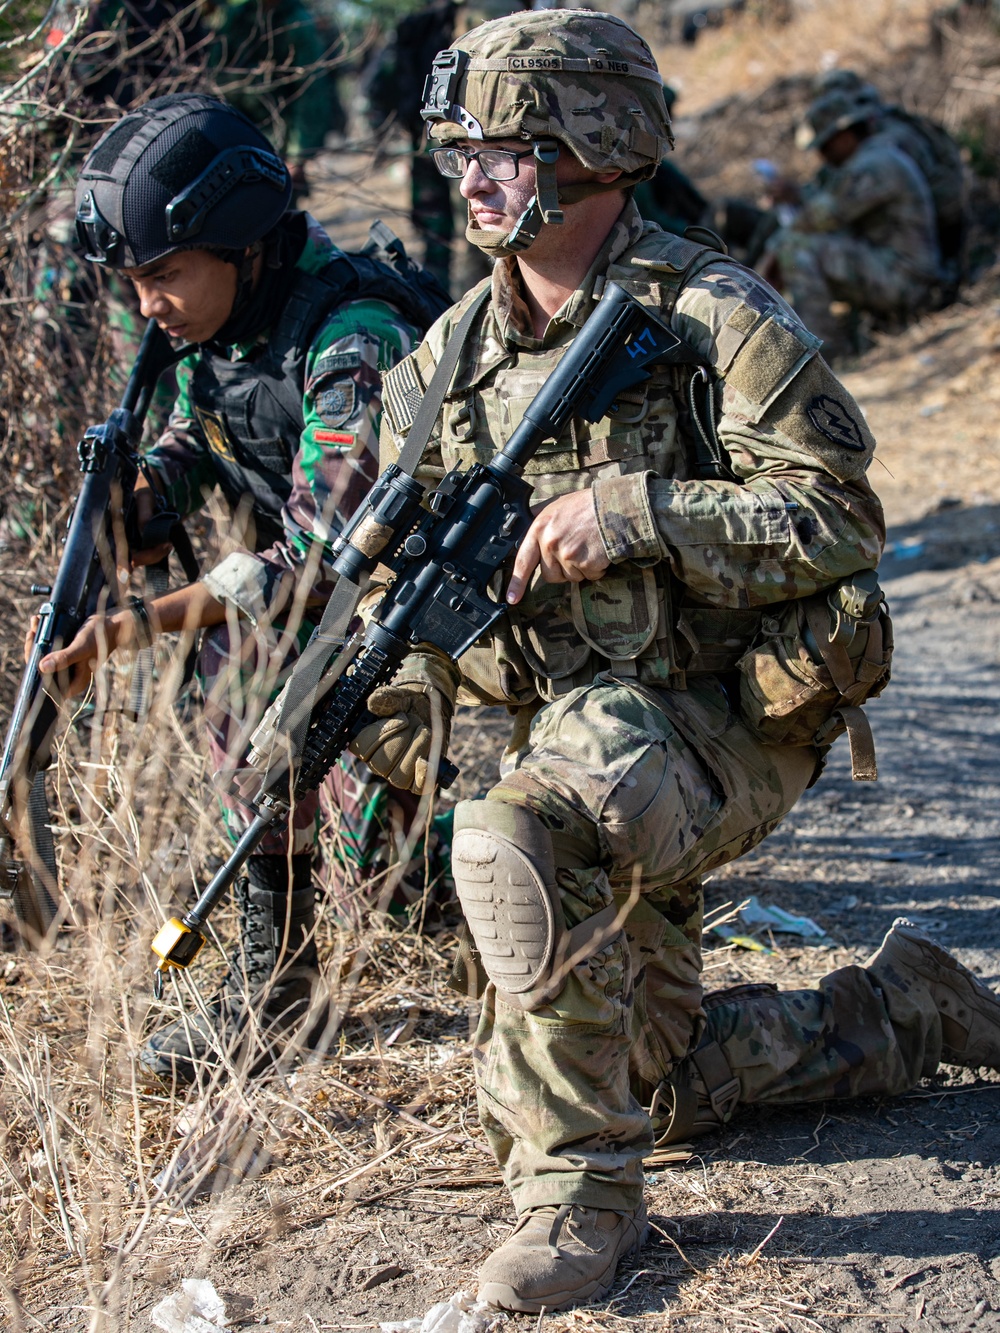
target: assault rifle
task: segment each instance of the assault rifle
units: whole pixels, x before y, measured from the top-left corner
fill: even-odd
[[[266,769],[260,789],[250,805],[256,815],[227,860],[185,916],[167,921],[151,945],[159,959],[154,990],[159,997],[165,972],[188,967],[204,943],[204,923],[272,824],[287,819],[291,802],[317,787],[359,730],[372,719],[365,703],[374,691],[389,682],[409,650],[430,643],[455,661],[503,617],[506,605],[490,596],[490,581],[519,546],[533,519],[528,504],[533,489],[521,474],[544,440],[558,437],[574,415],[595,422],[617,410],[615,400],[625,390],[649,378],[649,367],[656,363],[697,364],[701,359],[652,313],[616,283],[609,283],[593,313],[526,411],[523,420],[491,462],[451,470],[431,493],[398,463],[383,472],[334,546],[334,567],[340,577],[334,598],[353,588],[348,613],[357,605],[358,584],[380,564],[391,569],[393,577],[364,631],[326,650],[334,654],[325,669],[292,774],[288,763],[251,751],[250,762]],[[438,784],[448,786],[458,772],[445,758],[438,767]],[[305,658],[304,654],[285,689],[291,690]],[[281,711],[281,696],[271,710]]]
[[[47,690],[38,662],[49,652],[71,641],[88,616],[116,598],[116,532],[124,534],[131,550],[173,541],[189,578],[197,577],[197,566],[177,514],[158,512],[140,536],[136,529],[133,498],[141,461],[137,452],[143,422],[161,373],[191,350],[174,350],[153,319],[149,321],[120,404],[104,423],[87,429],[78,447],[82,482],[72,512],[54,585],[32,585],[32,593],[44,596],[29,659],[21,678],[0,759],[0,897],[12,901],[27,938],[44,936],[56,916],[58,887],[46,782],[60,706],[57,697]]]

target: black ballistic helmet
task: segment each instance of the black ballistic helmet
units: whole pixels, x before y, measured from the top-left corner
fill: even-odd
[[[180,94],[156,98],[121,120],[100,139],[83,165],[76,192],[76,227],[88,260],[114,268],[142,266],[174,250],[202,248],[242,251],[269,232],[289,206],[292,185],[285,164],[261,133],[240,113],[220,100],[200,95]]]

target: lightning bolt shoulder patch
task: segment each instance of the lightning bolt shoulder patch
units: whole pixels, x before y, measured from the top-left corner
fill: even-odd
[[[858,423],[842,404],[828,394],[819,394],[812,398],[806,409],[808,418],[815,429],[822,435],[833,442],[849,450],[862,453],[866,452],[866,441]]]

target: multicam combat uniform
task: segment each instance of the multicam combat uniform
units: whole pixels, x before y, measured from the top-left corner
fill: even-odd
[[[581,287],[535,338],[513,258],[494,268],[491,300],[472,327],[419,474],[430,482],[446,467],[492,457],[582,326],[605,282],[614,278],[656,309],[718,375],[719,432],[733,479],[699,479],[680,371],[657,371],[646,389],[594,426],[575,419],[559,439],[547,442],[526,469],[538,504],[589,486],[611,566],[595,583],[548,585],[537,576],[498,633],[462,658],[459,701],[509,705],[515,719],[499,782],[485,800],[458,806],[452,867],[481,958],[471,951],[466,981],[485,997],[475,1050],[481,1119],[520,1213],[549,1204],[629,1211],[641,1207],[642,1161],[655,1140],[650,1101],[689,1107],[688,1125],[718,1123],[741,1101],[796,1100],[904,1089],[935,1065],[941,1029],[933,1004],[859,968],[841,969],[810,992],[751,987],[706,998],[701,984],[702,874],[750,849],[774,828],[814,778],[821,759],[815,747],[763,745],[740,718],[736,663],[772,610],[876,564],[884,536],[881,509],[864,476],[874,444],[857,407],[817,354],[818,341],[760,278],[716,253],[654,229],[628,203]],[[516,926],[493,947],[494,913],[511,894],[493,866],[532,863],[556,888],[563,969],[526,992],[515,984]],[[394,461],[432,371],[475,292],[469,294],[385,380],[381,461]],[[413,681],[434,673],[415,653],[399,674]]]
[[[802,209],[791,226],[776,233],[767,249],[778,258],[791,304],[809,329],[834,345],[841,331],[830,311],[831,301],[847,301],[854,309],[897,320],[908,319],[926,303],[932,286],[941,276],[934,207],[927,182],[912,158],[898,148],[888,133],[877,133],[862,141],[856,152],[841,167],[825,169],[820,188],[808,192]]]
[[[199,664],[213,761],[224,788],[265,705],[314,629],[314,608],[329,595],[331,583],[320,545],[334,536],[373,481],[380,407],[378,374],[413,349],[418,329],[383,300],[329,301],[318,327],[287,322],[294,305],[323,285],[308,278],[323,274],[340,253],[313,218],[292,214],[281,225],[296,236],[301,252],[287,278],[287,298],[272,323],[246,344],[227,350],[207,347],[178,366],[179,391],[167,429],[146,456],[171,506],[184,516],[202,507],[208,493],[217,487],[233,509],[241,543],[202,577],[211,594],[237,611],[237,617],[205,633]],[[386,810],[385,786],[349,758],[331,777],[332,814],[339,821],[348,860],[367,860]],[[318,832],[318,799],[315,793],[297,803],[292,822],[292,854],[311,852]],[[311,560],[313,568],[308,604],[274,614],[272,607],[284,588]],[[231,833],[239,835],[246,817],[244,809],[225,794],[221,796]],[[288,852],[288,834],[274,832],[261,844],[262,855],[282,855]]]

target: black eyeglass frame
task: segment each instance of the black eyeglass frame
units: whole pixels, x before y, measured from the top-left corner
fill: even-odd
[[[530,148],[521,151],[498,148],[488,148],[472,151],[452,145],[438,147],[428,150],[438,172],[447,179],[463,179],[473,161],[478,162],[483,173],[489,179],[495,181],[507,181],[516,179],[519,173],[520,160],[534,155],[534,149]],[[509,160],[514,169],[511,176],[497,176],[491,173],[482,162],[483,155],[488,153],[501,155]],[[440,160],[445,154],[457,153],[465,159],[465,168],[458,176],[441,169]]]

